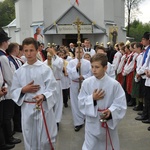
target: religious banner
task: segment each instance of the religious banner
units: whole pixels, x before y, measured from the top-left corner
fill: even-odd
[[[118,31],[118,27],[116,26],[111,26],[109,29],[109,40],[113,46],[117,43]]]
[[[57,25],[57,30],[58,34],[77,34],[77,29],[76,25]],[[88,34],[93,33],[92,30],[93,32],[92,27],[92,25],[81,25],[80,28],[81,28],[80,33],[83,34]]]
[[[33,27],[34,33],[34,37],[38,42],[43,43],[44,43],[44,38],[43,33],[44,27],[42,26],[35,26]]]

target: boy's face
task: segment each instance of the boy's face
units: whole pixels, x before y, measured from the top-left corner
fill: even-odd
[[[150,45],[149,44],[149,40],[148,40],[144,38],[142,38],[142,41],[141,41],[144,46]]]
[[[65,56],[64,53],[59,53],[59,55],[58,56],[62,58],[63,60]]]
[[[77,48],[75,52],[76,59],[77,57],[79,60],[79,49]],[[83,54],[83,50],[80,50],[80,60],[82,58]]]
[[[84,59],[86,59],[90,61],[91,57],[90,56],[85,54],[84,57]]]
[[[34,45],[32,44],[28,44],[30,45],[24,45],[23,48],[24,54],[27,59],[27,62],[30,64],[32,64],[36,62],[37,61],[36,54],[37,56],[37,51]]]
[[[108,66],[103,67],[100,62],[101,61],[95,61],[91,63],[92,71],[93,75],[98,79],[101,79],[105,74],[107,67]]]
[[[87,48],[91,47],[90,46],[90,41],[86,41],[85,39],[84,44],[84,46]]]

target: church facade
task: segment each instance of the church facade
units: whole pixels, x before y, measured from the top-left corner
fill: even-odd
[[[81,41],[87,38],[91,41],[92,45],[95,45],[95,42],[103,43],[105,47],[107,42],[111,42],[112,44],[115,42],[126,42],[126,31],[124,27],[125,23],[125,19],[124,0],[79,0],[79,6],[75,1],[71,0],[16,0],[15,4],[16,16],[15,23],[12,28],[9,25],[9,30],[6,25],[5,29],[9,32],[9,36],[12,36],[12,41],[17,41],[15,42],[21,43],[24,38],[29,37],[33,37],[37,27],[41,27],[45,45],[48,43],[55,43],[59,45],[64,45],[68,46],[69,42],[77,43],[77,28],[75,24],[76,19],[79,18],[83,22],[81,26]]]

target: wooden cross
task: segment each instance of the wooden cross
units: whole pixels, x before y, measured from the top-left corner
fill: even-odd
[[[80,47],[81,43],[80,32],[81,28],[79,27],[84,23],[81,21],[80,20],[78,17],[74,23],[76,26],[77,24],[77,29],[78,37],[77,41],[78,49],[78,57],[79,63],[81,59],[80,58]],[[79,80],[79,89],[80,91],[82,81],[81,80],[80,78]],[[79,76],[81,76],[81,68],[79,68]]]
[[[80,33],[81,28],[79,27],[84,23],[81,21],[80,20],[78,17],[74,23],[76,26],[77,24],[77,29],[78,37],[78,41],[77,42],[78,46],[81,44]]]

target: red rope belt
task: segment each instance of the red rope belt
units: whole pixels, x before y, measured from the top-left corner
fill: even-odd
[[[54,150],[54,148],[51,141],[50,134],[48,130],[48,128],[45,115],[44,112],[43,105],[41,103],[40,107],[41,105],[41,109],[43,118],[46,131],[46,132],[49,142],[51,149],[52,150]],[[36,104],[36,102],[24,101],[26,103],[32,104]]]
[[[106,129],[106,150],[107,150],[108,142],[107,135],[109,138],[112,149],[113,150],[114,150],[114,149],[112,141],[109,130],[107,122],[101,122],[101,126]],[[103,110],[98,109],[99,112],[105,111]]]

